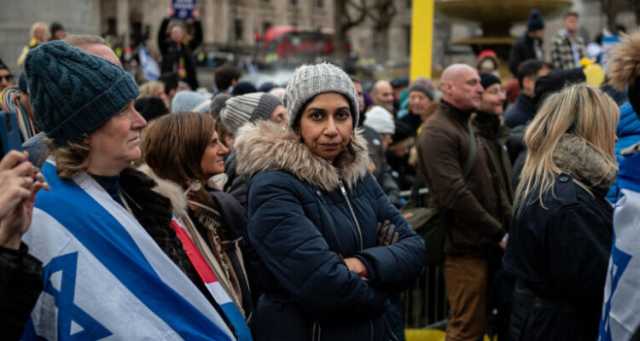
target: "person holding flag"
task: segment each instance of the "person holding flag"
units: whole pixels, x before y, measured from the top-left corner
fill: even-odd
[[[615,240],[612,247],[607,274],[599,337],[599,341],[624,340],[637,340],[640,326],[640,295],[638,289],[638,281],[640,281],[640,223],[638,212],[640,208],[640,142],[622,149],[619,159],[619,172],[617,178],[616,200],[613,223]],[[629,104],[640,120],[640,32],[627,37],[612,50],[608,66],[610,84],[620,90],[627,89]],[[623,127],[619,126],[618,132],[624,131]],[[622,140],[625,136],[619,134],[618,138]],[[627,120],[628,124],[634,123]]]
[[[120,67],[103,59],[86,53],[60,40],[40,45],[29,53],[25,63],[32,103],[39,125],[48,137],[52,157],[41,168],[51,191],[37,193],[31,227],[23,239],[43,265],[43,279],[44,289],[33,310],[23,336],[24,340],[47,339],[99,339],[111,336],[115,339],[212,340],[236,340],[222,309],[211,295],[192,261],[175,225],[170,200],[154,191],[155,182],[140,172],[130,168],[130,164],[141,157],[141,132],[147,123],[132,105],[139,92],[133,78]]]

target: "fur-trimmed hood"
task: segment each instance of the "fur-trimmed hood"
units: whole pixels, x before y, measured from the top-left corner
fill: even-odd
[[[368,172],[369,159],[365,139],[357,128],[351,143],[351,149],[354,153],[344,152],[336,161],[336,166],[318,156],[313,154],[308,147],[301,142],[300,136],[291,130],[269,121],[261,121],[254,124],[245,124],[238,132],[234,146],[237,159],[237,173],[242,176],[250,177],[261,171],[270,170],[284,170],[294,175],[298,178],[326,191],[332,191],[338,188],[341,180],[350,188]]]
[[[584,139],[575,135],[567,134],[559,141],[553,155],[553,159],[556,164],[562,171],[570,174],[588,186],[594,188],[600,188],[604,189],[609,188],[615,179],[617,171],[617,167],[611,167],[611,162],[607,160],[607,156],[598,151],[588,142]]]
[[[188,201],[185,192],[180,185],[172,181],[160,178],[148,165],[144,164],[138,168],[138,170],[154,180],[156,184],[152,189],[153,191],[162,195],[170,200],[174,213],[179,216],[188,216],[187,207]]]

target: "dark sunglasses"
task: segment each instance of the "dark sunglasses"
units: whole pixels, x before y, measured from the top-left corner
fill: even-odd
[[[10,74],[9,75],[1,76],[0,74],[0,81],[5,80],[8,82],[12,81],[14,78],[14,76]]]

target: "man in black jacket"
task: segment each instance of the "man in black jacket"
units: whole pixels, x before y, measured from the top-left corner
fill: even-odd
[[[168,17],[163,19],[158,32],[158,45],[162,55],[161,68],[162,73],[169,73],[173,72],[177,73],[180,80],[186,82],[193,90],[197,90],[199,84],[197,78],[195,64],[192,55],[194,50],[200,46],[203,40],[202,25],[197,11],[193,12],[194,19],[191,23],[193,27],[193,36],[188,39],[186,29],[183,23],[175,21]]]
[[[522,62],[531,59],[544,60],[543,42],[544,32],[544,21],[539,11],[533,10],[528,17],[527,30],[522,37],[516,41],[512,48],[509,60],[509,66],[510,70],[514,76],[517,75],[518,68]]]
[[[545,76],[550,73],[551,69],[549,65],[540,60],[530,59],[519,65],[517,76],[521,91],[514,104],[509,107],[505,113],[505,123],[507,127],[512,128],[526,123],[533,118],[536,109],[534,103],[535,87],[538,78]]]

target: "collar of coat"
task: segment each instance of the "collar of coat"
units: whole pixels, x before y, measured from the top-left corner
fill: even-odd
[[[173,211],[178,216],[188,216],[187,209],[188,200],[185,192],[179,184],[169,180],[161,178],[157,175],[154,172],[148,165],[144,164],[137,169],[146,175],[155,182],[155,186],[151,187],[153,191],[169,199],[171,203]]]
[[[369,160],[366,143],[361,131],[356,129],[348,150],[339,155],[334,165],[322,158],[312,153],[308,147],[301,142],[300,136],[290,129],[269,121],[258,121],[260,122],[246,124],[239,129],[234,146],[237,159],[237,175],[250,177],[261,171],[272,170],[281,170],[291,173],[299,179],[329,192],[338,188],[341,180],[350,188],[367,174],[368,170]]]
[[[615,179],[616,175],[617,169],[610,167],[607,161],[607,156],[592,146],[589,142],[582,138],[571,134],[565,134],[560,140],[556,148],[553,153],[553,158],[554,162],[562,171],[570,174],[591,188],[609,188]]]

